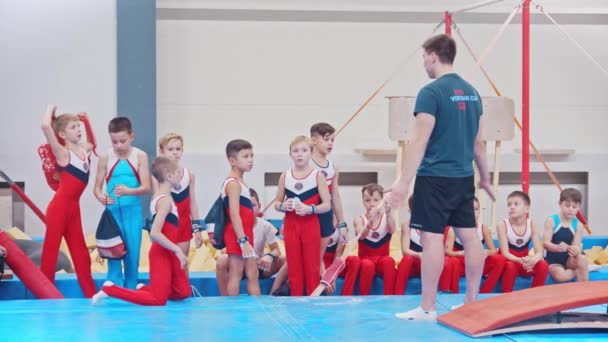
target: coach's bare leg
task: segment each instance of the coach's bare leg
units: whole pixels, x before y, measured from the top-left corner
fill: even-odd
[[[421,232],[421,241],[423,248],[421,259],[421,271],[422,291],[421,308],[426,311],[436,311],[436,305],[438,282],[444,266],[444,253],[443,234],[439,234],[426,232]]]
[[[423,247],[421,258],[422,297],[420,306],[412,310],[395,314],[397,318],[405,320],[418,320],[435,321],[437,316],[436,308],[437,290],[439,279],[444,267],[444,253],[443,234],[438,234],[425,232],[421,232],[421,243]]]
[[[479,292],[480,284],[486,255],[476,229],[474,228],[455,228],[455,233],[463,244],[465,256],[466,291],[464,304],[475,301]]]

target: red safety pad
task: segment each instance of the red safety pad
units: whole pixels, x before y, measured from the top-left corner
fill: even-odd
[[[478,335],[516,323],[541,316],[575,308],[608,303],[608,281],[596,281],[583,283],[577,282],[565,283],[527,289],[495,296],[464,305],[437,318],[440,323],[470,336]]]

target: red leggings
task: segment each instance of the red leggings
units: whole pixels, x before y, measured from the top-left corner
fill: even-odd
[[[384,284],[384,295],[390,295],[394,294],[394,287],[396,274],[395,263],[394,259],[389,256],[376,256],[372,257],[360,257],[361,261],[359,284],[359,291],[360,295],[370,295],[372,285],[375,275],[383,276]]]
[[[340,277],[344,277],[344,280],[341,292],[341,295],[346,296],[352,296],[354,293],[355,283],[361,267],[361,262],[358,256],[348,256],[345,261],[345,267],[343,271],[339,274]],[[328,268],[332,263],[335,257],[335,252],[326,252],[323,259],[325,267]]]
[[[544,259],[536,263],[532,271],[528,272],[525,271],[522,264],[508,260],[506,261],[502,280],[502,292],[512,292],[514,285],[517,276],[533,277],[533,279],[531,287],[537,287],[542,286],[545,284],[549,271],[549,265]]]
[[[315,215],[310,215],[304,219],[293,218],[290,220],[286,219],[284,226],[284,238],[287,262],[288,266],[288,276],[291,296],[303,296],[306,288],[306,295],[310,295],[320,283],[320,241],[321,241],[319,225]]]
[[[397,275],[395,281],[395,285],[394,290],[395,294],[405,294],[409,277],[419,277],[421,274],[421,259],[408,255],[404,255],[398,266]],[[445,292],[451,292],[458,291],[458,281],[454,282],[455,275],[453,261],[447,255],[444,259],[444,267],[439,280],[439,290]]]
[[[506,260],[502,254],[496,254],[486,257],[482,274],[486,276],[486,278],[480,288],[480,293],[492,293],[502,274],[505,267]],[[464,257],[452,257],[456,267],[457,279],[460,277],[465,276],[465,261]],[[459,288],[457,287],[455,293],[459,293]]]
[[[89,252],[84,238],[81,220],[80,210],[78,200],[65,200],[60,197],[56,197],[49,203],[46,214],[46,229],[42,252],[40,268],[43,274],[53,283],[55,279],[56,265],[62,237],[65,238],[79,283],[85,297],[90,299],[96,292],[96,288],[91,273],[91,261]]]
[[[150,286],[145,286],[138,290],[134,290],[128,289],[114,285],[110,286],[103,286],[102,290],[110,296],[139,305],[154,306],[161,306],[166,304],[167,300],[181,300],[191,296],[191,289],[186,271],[180,267],[179,259],[172,252],[164,248],[157,243],[153,243],[149,253],[150,265]]]

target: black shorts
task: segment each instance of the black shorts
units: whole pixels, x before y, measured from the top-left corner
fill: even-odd
[[[318,214],[318,218],[320,226],[321,237],[323,238],[331,236],[334,233],[335,229],[333,222],[333,209],[331,209],[327,212],[322,214]]]
[[[417,176],[415,182],[410,227],[416,229],[432,233],[443,234],[446,226],[450,226],[460,228],[476,228],[476,223],[474,208],[474,197],[475,193],[474,180],[474,176],[459,178],[442,177],[430,176]]]
[[[556,264],[563,266],[566,270],[567,267],[566,267],[569,256],[568,252],[551,252],[547,251],[545,258],[545,260],[549,265]]]

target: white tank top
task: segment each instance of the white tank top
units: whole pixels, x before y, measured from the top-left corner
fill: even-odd
[[[325,177],[327,182],[328,187],[332,188],[331,187],[333,182],[333,178],[335,177],[335,168],[334,164],[331,160],[327,160],[328,164],[324,167],[318,164],[311,158],[311,164],[315,169],[320,171]]]
[[[164,197],[169,197],[167,198],[171,199],[171,197],[164,195],[160,195],[153,198],[150,203],[150,208],[151,216],[155,215],[157,211],[157,203],[160,199]],[[177,208],[173,200],[171,200],[172,206],[170,214],[176,215],[174,216],[178,218],[178,213]]]
[[[190,181],[190,170],[186,168],[182,168],[182,177],[179,184],[176,186],[171,188],[171,192],[174,194],[179,194],[189,187]]]
[[[380,220],[376,226],[372,226],[369,231],[365,237],[365,239],[374,242],[378,242],[381,240],[389,233],[388,228],[386,221],[386,214],[382,214],[382,216]],[[363,225],[366,226],[369,221],[365,215],[360,215],[363,221]]]
[[[251,201],[251,198],[249,188],[244,184],[237,179],[232,177],[230,177],[225,180],[222,187],[221,197],[224,201],[227,196],[226,189],[227,184],[231,181],[235,181],[239,183],[241,186],[241,191],[240,196]]]
[[[131,147],[131,151],[129,155],[126,159],[135,171],[139,170],[138,166],[139,166],[138,152],[142,150],[135,147]],[[121,159],[117,156],[112,148],[110,148],[107,153],[108,155],[108,170],[111,170],[116,163]]]
[[[318,187],[317,180],[318,171],[314,169],[311,170],[310,173],[303,178],[296,178],[293,174],[293,170],[292,169],[285,171],[284,185],[286,192],[291,192],[291,195],[299,196]],[[300,198],[300,200],[304,200],[308,198]]]
[[[68,163],[65,168],[66,168],[70,165],[81,171],[86,174],[88,174],[90,169],[90,160],[91,152],[87,152],[83,148],[79,148],[84,152],[85,157],[84,160],[80,158],[80,156],[71,150],[68,149],[69,155],[69,159]]]
[[[525,232],[521,235],[517,234],[512,227],[508,218],[504,220],[506,226],[507,238],[509,244],[517,248],[521,248],[525,246],[529,243],[532,233],[531,224],[531,220],[529,217],[526,221],[526,228]]]

